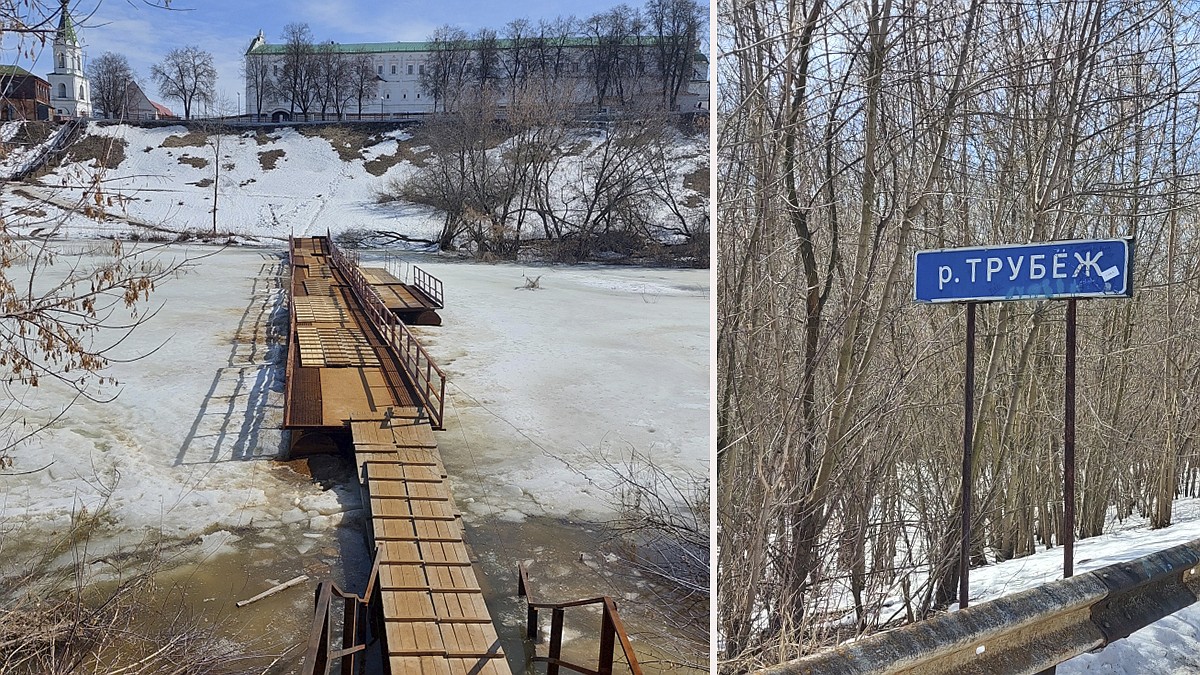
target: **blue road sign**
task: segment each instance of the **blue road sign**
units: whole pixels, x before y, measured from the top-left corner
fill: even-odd
[[[960,302],[1099,297],[1132,297],[1131,239],[1081,240],[1030,244],[917,251],[915,258],[914,297],[917,302]]]

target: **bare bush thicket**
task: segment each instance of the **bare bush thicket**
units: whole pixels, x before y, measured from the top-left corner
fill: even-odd
[[[0,546],[7,562],[0,576],[0,675],[156,675],[170,673],[177,675],[229,675],[262,671],[249,665],[266,660],[224,640],[213,624],[206,623],[178,602],[178,589],[165,588],[156,582],[156,575],[164,569],[164,555],[153,546],[132,553],[118,550],[103,557],[89,554],[88,541],[108,517],[102,506],[91,513],[84,509],[74,515],[66,532],[45,542],[36,550],[13,551],[11,546]]]
[[[675,654],[672,665],[708,671],[709,633],[708,629],[710,564],[709,487],[707,476],[669,471],[655,464],[649,456],[635,452],[620,464],[605,462],[618,483],[612,491],[619,498],[615,505],[620,515],[610,526],[619,553],[639,574],[653,582],[647,586],[654,595],[654,601],[643,604],[654,616],[654,622],[664,627],[663,634],[645,638],[657,643],[663,654]]]
[[[706,245],[708,229],[703,204],[689,206],[680,169],[685,135],[666,114],[648,112],[592,127],[575,125],[570,104],[563,97],[541,96],[550,86],[543,82],[528,84],[539,92],[519,97],[520,103],[509,108],[505,119],[498,122],[496,97],[469,88],[458,96],[455,109],[427,120],[420,132],[431,156],[410,179],[391,181],[380,196],[381,200],[402,199],[431,206],[442,212],[445,219],[438,243],[449,250],[463,242],[480,257],[511,259],[533,241],[549,247],[554,258],[579,261],[607,251],[625,255],[644,253],[665,237]]]
[[[720,1],[719,13],[718,314],[718,596],[721,655],[729,671],[788,659],[891,622],[916,621],[955,598],[963,404],[963,310],[957,306],[917,306],[911,301],[912,255],[918,249],[998,243],[1134,236],[1136,297],[1081,303],[1079,313],[1078,536],[1102,533],[1107,515],[1144,514],[1155,528],[1170,525],[1173,498],[1197,494],[1200,460],[1195,443],[1200,335],[1192,318],[1200,307],[1200,241],[1196,237],[1198,51],[1194,11],[1179,1],[1022,3],[783,0],[753,3]],[[1063,302],[1020,302],[981,306],[976,388],[972,563],[995,562],[1061,543]]]

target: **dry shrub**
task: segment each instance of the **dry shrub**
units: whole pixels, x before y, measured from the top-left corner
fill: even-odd
[[[158,674],[197,675],[250,673],[249,660],[264,660],[264,655],[253,655],[221,638],[212,625],[205,625],[201,618],[192,616],[172,594],[157,586],[154,576],[163,570],[164,550],[156,546],[94,559],[87,552],[88,539],[107,521],[103,510],[94,515],[76,514],[68,532],[26,560],[4,565],[7,572],[0,580],[0,675]],[[65,568],[56,566],[55,559],[73,559]],[[95,572],[103,571],[110,580],[97,582]]]
[[[707,202],[709,196],[710,172],[708,166],[702,166],[691,172],[684,175],[683,180],[683,184],[684,188],[695,192],[697,194],[690,195],[684,200],[683,205],[689,208],[697,208],[703,205]]]

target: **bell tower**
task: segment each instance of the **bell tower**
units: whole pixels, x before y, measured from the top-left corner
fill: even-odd
[[[60,20],[53,45],[54,70],[47,78],[51,86],[51,105],[58,117],[91,117],[92,111],[90,85],[84,73],[83,53],[68,6],[70,0],[60,0],[61,6]]]

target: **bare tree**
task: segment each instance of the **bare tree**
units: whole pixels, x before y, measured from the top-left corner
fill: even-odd
[[[353,81],[351,61],[332,44],[323,44],[316,47],[317,84],[318,86],[317,101],[320,107],[321,119],[326,119],[327,112],[332,109],[337,119],[341,118],[348,100],[353,97],[352,90]]]
[[[654,55],[657,74],[661,79],[662,103],[669,110],[676,110],[678,96],[683,88],[692,78],[695,54],[699,46],[699,34],[704,25],[705,11],[693,0],[649,0],[646,11],[651,31],[655,39]]]
[[[516,19],[506,24],[503,35],[508,47],[502,51],[501,64],[506,82],[505,88],[511,99],[518,88],[528,78],[531,67],[529,45],[531,38],[531,26],[528,20],[522,19]]]
[[[152,66],[152,76],[156,83],[162,96],[179,100],[183,106],[185,119],[190,119],[194,104],[211,104],[215,94],[216,71],[213,61],[212,54],[194,45],[171,50],[161,63]]]
[[[462,29],[449,25],[443,25],[435,30],[427,40],[430,52],[424,73],[420,78],[423,90],[434,99],[434,112],[440,102],[443,112],[451,110],[455,100],[462,91],[468,79],[471,60],[471,51],[467,35]]]
[[[282,36],[284,43],[284,49],[281,67],[280,89],[287,97],[290,107],[290,113],[293,118],[298,107],[306,120],[319,91],[319,65],[310,27],[305,23],[290,23],[285,26]]]
[[[379,78],[375,71],[372,58],[368,55],[363,54],[353,57],[349,65],[348,80],[350,96],[357,102],[357,115],[361,120],[363,112],[363,102],[376,96],[378,89]]]
[[[478,30],[471,43],[473,50],[471,68],[478,86],[484,88],[496,85],[502,76],[501,52],[496,32],[491,29],[483,28]]]
[[[131,96],[131,87],[135,82],[134,74],[125,56],[111,52],[106,52],[89,62],[87,70],[92,92],[93,102],[98,109],[103,111],[106,118],[113,119],[126,119]]]
[[[275,79],[272,75],[270,62],[266,55],[260,53],[247,55],[243,67],[243,74],[249,90],[248,95],[248,103],[254,106],[256,120],[261,120],[264,105],[268,101],[277,97],[280,93]]]
[[[913,250],[1004,242],[1136,235],[1138,281],[1147,283],[1133,300],[1091,305],[1079,328],[1089,364],[1080,370],[1080,406],[1094,412],[1078,429],[1080,535],[1091,536],[1106,528],[1108,514],[1145,516],[1153,527],[1168,525],[1173,498],[1200,489],[1200,458],[1189,440],[1200,422],[1192,410],[1196,333],[1178,322],[1200,299],[1195,280],[1195,241],[1179,235],[1195,197],[1200,148],[1184,130],[1196,124],[1194,18],[1172,0],[1135,7],[993,5],[972,0],[923,7],[880,0],[863,4],[811,2],[719,3],[720,107],[718,182],[718,602],[725,668],[738,671],[795,657],[840,639],[939,611],[956,596],[962,505],[958,486],[962,446],[962,312],[957,307],[913,308],[906,294]],[[1063,541],[1060,304],[1030,301],[981,307],[974,435],[966,441],[975,466],[969,565],[1023,555]]]

